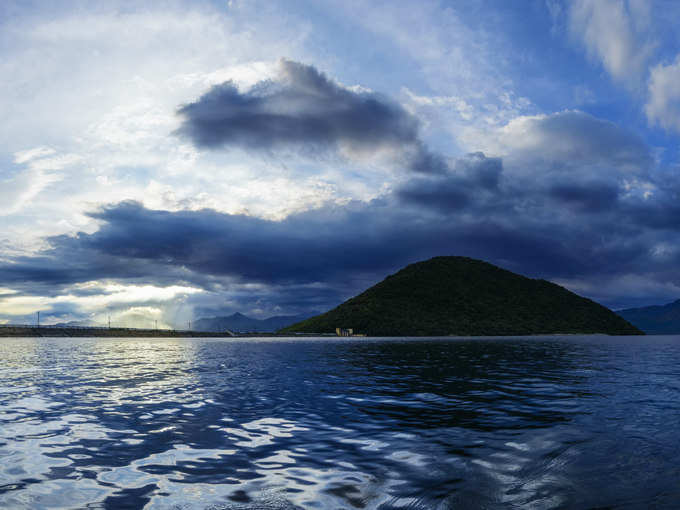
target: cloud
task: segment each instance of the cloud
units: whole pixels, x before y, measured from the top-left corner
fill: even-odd
[[[54,149],[47,147],[38,147],[26,150],[15,153],[14,158],[14,162],[18,164],[22,164],[39,157],[49,156],[56,153]]]
[[[4,49],[0,61],[0,119],[0,220],[4,220],[0,256],[5,253],[4,240],[13,248],[36,245],[42,236],[96,229],[96,224],[82,213],[100,204],[136,198],[152,208],[171,208],[192,201],[191,207],[214,207],[228,211],[246,210],[265,216],[285,215],[294,195],[299,209],[328,196],[313,180],[289,175],[279,162],[243,155],[203,153],[169,135],[179,125],[175,107],[229,77],[241,86],[267,77],[281,54],[303,58],[304,22],[297,23],[294,30],[277,15],[285,8],[250,5],[225,10],[223,4],[175,2],[147,6],[118,0],[83,6],[78,1],[66,0],[57,4],[35,6],[10,2],[14,6],[0,15],[0,46]],[[35,163],[45,164],[68,153],[81,158],[61,170],[38,168]],[[157,188],[171,189],[174,196],[167,202]],[[265,196],[253,197],[257,188],[269,188]],[[326,178],[322,185],[332,188]]]
[[[0,202],[2,206],[0,209],[0,216],[9,215],[17,212],[32,201],[38,194],[51,184],[61,179],[59,176],[33,168],[26,168],[18,171],[13,176],[0,181]]]
[[[515,118],[497,132],[496,150],[503,154],[509,154],[509,158],[518,161],[529,162],[533,165],[540,163],[554,171],[561,170],[571,172],[580,171],[593,172],[596,168],[613,170],[617,172],[638,173],[649,169],[653,162],[649,148],[639,136],[609,121],[597,118],[589,114],[579,111],[570,110],[548,115],[524,116]]]
[[[602,65],[614,79],[636,87],[640,85],[647,71],[647,64],[656,46],[649,35],[651,30],[649,8],[644,2],[629,0],[576,0],[570,4],[569,21],[571,32],[584,43],[589,55],[594,59],[600,61]]]
[[[357,290],[357,282],[366,278],[375,279],[407,263],[440,253],[466,253],[493,259],[499,256],[516,259],[533,244],[535,253],[550,254],[542,263],[558,264],[561,259],[556,249],[560,244],[537,232],[522,233],[519,229],[493,219],[459,219],[454,222],[446,214],[423,221],[422,207],[407,207],[392,196],[367,203],[351,203],[344,206],[331,205],[290,216],[282,221],[263,220],[241,215],[231,215],[208,210],[171,212],[149,210],[137,203],[123,203],[108,207],[94,214],[102,223],[99,231],[74,237],[60,236],[49,240],[53,247],[38,257],[22,257],[0,267],[0,279],[13,289],[34,288],[38,282],[54,288],[79,282],[113,279],[126,280],[142,286],[145,280],[167,285],[173,283],[210,289],[235,282],[282,286],[321,283],[349,283]],[[471,201],[466,213],[484,207]]]
[[[619,197],[619,193],[618,189],[610,184],[593,182],[593,183],[573,184],[569,183],[556,184],[549,189],[549,194],[557,201],[580,210],[593,212],[612,209]]]
[[[56,154],[56,150],[45,147],[36,147],[36,148],[20,151],[14,154],[14,163],[21,166],[12,173],[7,172],[10,176],[0,180],[0,216],[8,215],[18,212],[28,204],[32,203],[36,196],[51,184],[60,181],[63,177],[58,171],[79,161],[79,156],[72,154]],[[4,173],[0,168],[0,176]]]
[[[674,130],[680,133],[680,89],[677,84],[680,83],[680,55],[678,55],[673,63],[667,65],[659,64],[651,69],[648,85],[648,101],[645,107],[645,112],[650,123],[655,123],[668,130]]]
[[[159,326],[164,327],[170,318],[166,312],[180,305],[193,295],[202,293],[200,289],[190,287],[174,286],[161,287],[150,285],[137,286],[94,281],[71,286],[57,296],[18,295],[17,291],[4,295],[0,294],[0,308],[5,316],[19,316],[25,322],[31,323],[36,312],[40,311],[44,323],[62,322],[87,317],[90,324],[104,325],[111,316],[113,325],[142,326],[149,327],[149,321],[154,318],[160,319]]]
[[[453,161],[432,152],[443,168],[437,172],[410,174],[373,200],[326,201],[276,219],[204,209],[157,210],[133,201],[116,202],[87,213],[98,228],[72,236],[64,235],[47,238],[50,247],[33,255],[8,256],[0,265],[0,282],[17,292],[10,297],[77,295],[88,282],[113,282],[141,289],[145,286],[195,288],[204,291],[190,295],[191,306],[208,311],[218,304],[236,311],[239,302],[253,310],[281,310],[285,313],[327,309],[409,263],[437,255],[456,254],[485,259],[523,274],[578,283],[597,277],[611,299],[616,279],[627,274],[651,282],[676,281],[675,270],[680,254],[663,247],[680,241],[677,228],[680,211],[674,200],[680,181],[670,178],[656,182],[648,147],[636,136],[616,125],[581,112],[571,111],[514,119],[499,131],[502,158],[473,153]],[[326,79],[317,73],[314,83]],[[599,298],[595,287],[589,297]]]
[[[524,273],[572,282],[601,279],[587,291],[593,296],[610,280],[608,299],[615,295],[616,280],[627,274],[651,283],[674,280],[679,209],[675,202],[680,186],[672,172],[656,172],[648,145],[637,135],[611,122],[575,110],[537,116],[538,105],[553,109],[566,108],[564,90],[598,98],[610,93],[597,72],[583,72],[582,61],[539,30],[518,41],[515,35],[548,20],[536,9],[505,10],[450,6],[428,0],[418,6],[335,2],[321,18],[310,19],[308,9],[258,2],[234,5],[169,3],[159,7],[131,8],[115,2],[83,10],[70,1],[48,9],[14,9],[2,22],[2,101],[0,199],[7,222],[0,245],[0,282],[21,296],[99,295],[106,280],[133,286],[187,286],[205,290],[190,296],[195,306],[251,307],[326,308],[409,262],[439,254],[463,254],[484,258]],[[673,37],[671,5],[662,6],[667,25],[656,23],[653,36],[644,2],[636,0],[578,1],[551,5],[553,17],[569,22],[571,31],[613,78],[635,88],[644,80],[657,40]],[[647,118],[667,129],[677,129],[677,100],[672,85],[677,73],[676,48],[670,43],[671,58],[651,71]],[[620,94],[588,107],[623,119]],[[366,88],[344,86],[333,78],[390,93],[405,105]],[[67,152],[82,156],[80,164],[62,167]],[[274,61],[282,54],[315,66]],[[32,242],[48,232],[49,249]],[[482,151],[454,160],[443,155]],[[168,134],[180,127],[181,142]],[[94,288],[73,287],[95,281]]]
[[[289,307],[299,313],[303,302],[315,310],[325,309],[375,283],[385,275],[409,263],[436,255],[455,254],[485,259],[523,274],[579,283],[593,277],[607,282],[607,299],[621,274],[654,281],[676,281],[675,268],[680,261],[680,254],[660,247],[680,241],[677,225],[680,209],[675,205],[674,191],[680,183],[656,190],[652,200],[625,187],[629,173],[617,167],[622,155],[612,149],[609,165],[604,160],[605,149],[589,155],[588,150],[598,143],[585,144],[583,162],[596,161],[608,170],[595,176],[588,172],[571,172],[567,180],[563,171],[551,172],[551,166],[564,167],[552,160],[546,172],[507,175],[503,160],[475,153],[448,163],[446,173],[412,177],[375,200],[329,203],[273,221],[241,214],[229,214],[207,209],[170,211],[151,210],[136,202],[120,202],[88,214],[101,225],[96,232],[49,238],[50,248],[34,256],[17,256],[0,266],[0,281],[21,293],[41,291],[55,295],[75,284],[94,281],[118,281],[130,285],[175,285],[205,290],[216,302],[242,302],[255,309]],[[603,144],[613,142],[608,128],[590,132]],[[532,131],[542,128],[553,134],[553,124],[539,118]],[[539,135],[544,153],[550,153],[553,137]],[[532,154],[541,152],[536,139],[530,144]],[[579,122],[566,124],[576,130],[583,128]],[[202,310],[211,308],[201,295]],[[596,288],[590,297],[598,298]]]
[[[385,151],[406,157],[411,170],[424,173],[443,171],[444,164],[440,156],[429,151],[418,136],[419,122],[398,104],[382,95],[367,91],[346,88],[332,81],[314,67],[283,59],[279,64],[279,74],[275,80],[261,81],[244,93],[231,81],[213,87],[195,102],[183,105],[177,110],[183,122],[176,133],[191,140],[197,147],[209,149],[238,147],[256,151],[267,151],[284,148],[312,151],[334,150],[356,159]]]
[[[412,179],[396,189],[396,195],[404,202],[449,213],[462,210],[469,206],[473,200],[479,201],[482,196],[496,195],[503,168],[502,160],[498,158],[488,158],[482,153],[473,153],[454,162],[446,174]]]

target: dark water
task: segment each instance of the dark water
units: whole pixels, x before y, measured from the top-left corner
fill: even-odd
[[[398,340],[30,339],[0,339],[0,508],[150,508],[154,509],[421,508],[680,508],[680,337],[609,338],[597,337],[449,340]]]

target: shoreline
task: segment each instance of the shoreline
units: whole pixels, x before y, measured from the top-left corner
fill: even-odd
[[[17,337],[91,337],[144,338],[152,337],[159,338],[203,337],[210,338],[243,338],[266,337],[325,337],[336,338],[336,334],[312,334],[308,333],[288,334],[284,335],[272,332],[258,332],[236,333],[227,330],[210,332],[189,330],[183,330],[100,327],[72,327],[0,325],[0,338]]]
[[[70,327],[32,326],[0,326],[0,337],[229,337],[238,336],[228,331],[218,332],[208,332],[181,330],[124,328]]]
[[[194,337],[217,338],[295,338],[316,337],[353,339],[366,338],[482,338],[544,337],[581,336],[649,336],[647,335],[615,335],[604,333],[539,333],[507,335],[450,335],[428,336],[403,336],[389,337],[361,335],[351,336],[340,336],[330,333],[321,334],[317,333],[289,333],[283,334],[271,332],[259,332],[235,333],[230,331],[210,332],[186,330],[151,329],[93,327],[63,327],[41,326],[8,326],[0,325],[0,338],[19,337],[98,337],[121,338],[189,338]]]

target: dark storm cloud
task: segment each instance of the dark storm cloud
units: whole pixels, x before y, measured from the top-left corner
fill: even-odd
[[[0,267],[0,281],[12,287],[34,281],[51,287],[99,279],[126,279],[152,282],[157,284],[183,282],[208,288],[225,278],[245,282],[258,282],[272,286],[300,285],[318,282],[357,290],[409,262],[441,254],[460,254],[486,259],[525,274],[566,278],[591,274],[612,274],[660,263],[651,258],[649,246],[662,237],[650,224],[666,229],[664,202],[619,197],[617,188],[604,183],[565,184],[506,178],[501,160],[474,153],[454,163],[446,174],[408,180],[392,194],[367,203],[354,201],[344,205],[330,204],[276,221],[206,210],[173,212],[150,210],[135,202],[119,203],[90,214],[102,223],[98,231],[73,237],[63,236],[50,238],[52,248],[35,258],[22,257]],[[674,215],[678,208],[669,208],[669,214]]]
[[[503,169],[502,160],[498,158],[487,158],[481,153],[474,153],[458,160],[454,163],[444,172],[434,175],[412,179],[397,189],[396,194],[402,201],[427,208],[432,208],[444,212],[455,212],[470,206],[471,202],[492,195],[498,199],[498,187]]]
[[[680,227],[680,206],[674,200],[659,204],[652,200],[651,203],[635,203],[626,205],[623,209],[623,219],[634,225],[638,225],[645,228],[663,230],[671,232],[676,232]]]
[[[423,180],[411,181],[408,185],[403,187],[398,190],[399,197],[405,202],[437,209],[443,212],[453,212],[461,210],[468,206],[471,200],[469,195],[466,191],[467,183],[455,179],[451,179],[444,182],[444,183],[432,180]]]
[[[209,289],[222,279],[264,284],[261,293],[288,305],[306,300],[315,308],[323,307],[317,298],[324,294],[304,285],[323,281],[329,307],[334,304],[333,295],[348,297],[408,263],[435,255],[456,254],[482,258],[519,272],[533,276],[566,278],[623,273],[643,268],[669,272],[678,261],[676,256],[662,263],[655,260],[648,247],[656,237],[648,232],[629,235],[632,225],[610,219],[622,210],[588,213],[589,222],[563,222],[557,216],[551,221],[538,221],[520,216],[510,208],[502,213],[471,197],[461,210],[444,212],[436,206],[429,210],[436,214],[424,220],[422,204],[406,204],[395,195],[384,200],[340,206],[329,205],[319,209],[293,215],[279,222],[207,211],[170,212],[149,210],[136,203],[124,203],[109,207],[94,214],[102,223],[100,230],[92,234],[52,238],[53,248],[42,257],[17,259],[14,264],[0,266],[0,280],[13,288],[26,289],[42,285],[56,293],[59,286],[92,280],[113,279],[157,284],[187,283]],[[290,288],[272,294],[271,288],[285,289]],[[329,293],[328,288],[343,290]],[[316,293],[317,300],[309,300]]]
[[[266,151],[282,147],[325,149],[348,149],[357,153],[373,153],[383,148],[388,148],[401,153],[406,165],[415,172],[441,172],[447,165],[440,155],[430,152],[418,137],[419,122],[398,104],[382,95],[371,92],[349,90],[336,84],[312,66],[284,60],[280,64],[280,74],[276,81],[263,81],[243,93],[231,81],[215,86],[196,101],[182,106],[177,110],[183,122],[176,133],[190,139],[196,146],[211,149],[226,147],[238,147]]]
[[[585,183],[581,184],[565,183],[553,185],[549,190],[549,194],[559,203],[565,204],[574,208],[593,212],[608,209],[615,207],[619,193],[618,189],[610,184],[600,183]]]
[[[66,287],[79,283],[102,279],[123,280],[131,282],[153,283],[160,285],[169,285],[188,280],[189,275],[194,280],[207,287],[210,285],[209,278],[198,275],[190,275],[186,268],[167,266],[160,272],[158,261],[122,257],[95,250],[86,242],[86,235],[82,233],[75,237],[61,236],[47,238],[51,247],[34,256],[18,256],[5,263],[0,264],[0,280],[5,286],[32,294],[47,296],[55,296],[61,294]],[[78,290],[69,289],[69,294],[80,295]],[[101,290],[95,294],[103,294]]]
[[[91,215],[104,222],[100,230],[90,235],[81,235],[77,242],[81,248],[123,259],[155,262],[172,267],[182,267],[199,274],[236,277],[243,280],[271,283],[291,283],[321,281],[335,278],[346,271],[373,271],[388,259],[399,258],[412,249],[413,235],[402,238],[403,233],[409,234],[407,225],[402,225],[407,231],[395,230],[387,205],[354,203],[343,206],[330,205],[323,208],[293,215],[282,221],[272,221],[241,215],[224,214],[209,210],[199,211],[172,212],[147,210],[137,203],[126,203],[104,209]],[[66,241],[62,248],[69,246],[72,241]]]

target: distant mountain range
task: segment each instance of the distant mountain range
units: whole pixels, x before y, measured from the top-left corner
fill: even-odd
[[[482,261],[464,257],[434,257],[436,258],[410,265],[328,312],[285,328],[280,333],[332,333],[337,328],[353,329],[355,333],[363,333],[374,336],[510,335],[543,334],[583,334],[600,333],[630,335],[644,333],[607,308],[546,280],[533,279],[519,275]]]
[[[273,332],[290,325],[308,318],[315,313],[303,315],[289,316],[275,316],[265,319],[258,319],[247,316],[241,313],[234,313],[233,315],[220,317],[202,318],[195,321],[192,329],[196,331],[220,331],[229,330],[233,332]]]
[[[680,299],[669,304],[619,310],[616,313],[643,331],[648,334],[680,334]]]
[[[51,325],[50,327],[60,328],[61,327],[90,327],[105,326],[102,324],[98,324],[87,320],[82,321],[73,321],[58,323]]]

